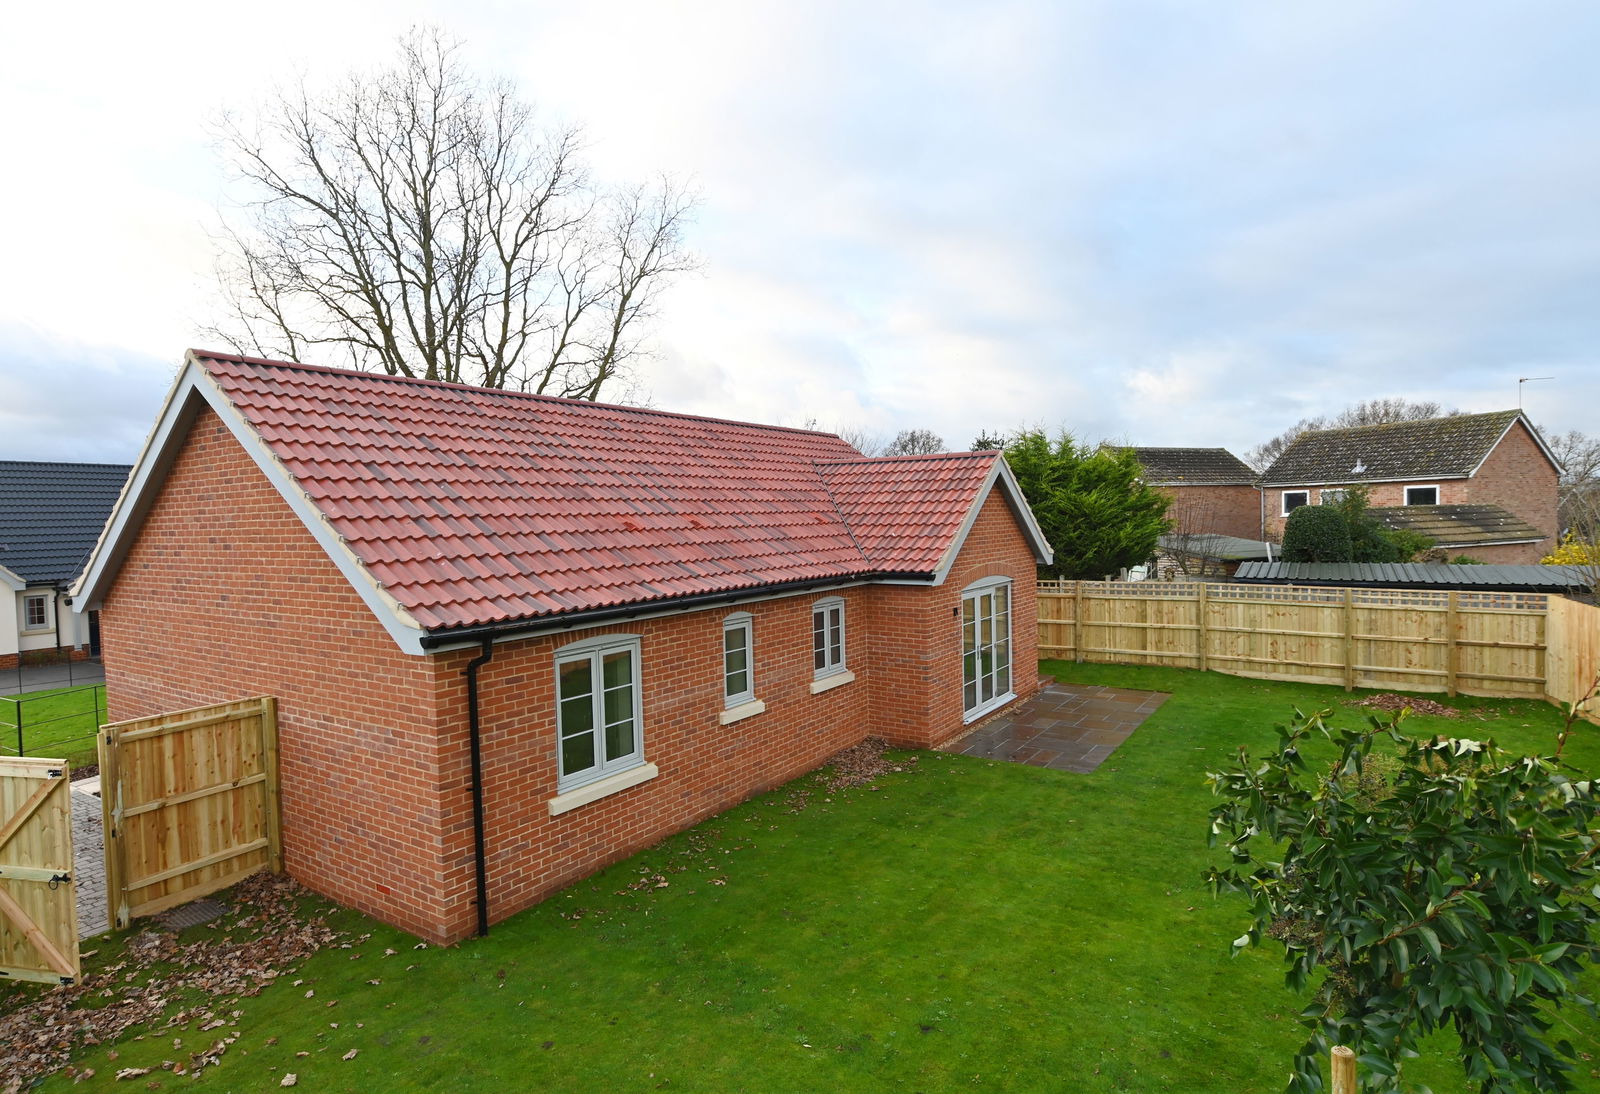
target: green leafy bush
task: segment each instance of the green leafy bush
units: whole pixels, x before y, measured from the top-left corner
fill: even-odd
[[[1546,1041],[1553,1006],[1572,1002],[1594,1012],[1576,984],[1600,937],[1600,801],[1594,781],[1571,778],[1559,759],[1508,755],[1489,741],[1411,738],[1399,732],[1405,711],[1361,729],[1330,730],[1326,712],[1307,716],[1297,710],[1289,726],[1279,726],[1277,751],[1256,762],[1240,749],[1236,768],[1207,776],[1214,792],[1226,800],[1211,811],[1211,844],[1225,843],[1233,865],[1206,873],[1214,890],[1250,894],[1252,925],[1234,944],[1236,951],[1272,937],[1283,945],[1290,989],[1315,988],[1301,1021],[1312,1033],[1295,1057],[1289,1092],[1322,1092],[1322,1062],[1333,1045],[1347,1045],[1358,1053],[1364,1091],[1398,1091],[1402,1064],[1433,1031],[1455,1030],[1466,1080],[1479,1092],[1571,1091],[1571,1044]],[[1374,765],[1373,744],[1384,737],[1398,747],[1398,760]],[[1331,741],[1338,754],[1331,764],[1308,759]]]
[[[1286,523],[1282,548],[1282,559],[1287,562],[1346,562],[1352,560],[1352,543],[1348,525],[1343,515],[1336,507],[1307,505],[1292,510]]]

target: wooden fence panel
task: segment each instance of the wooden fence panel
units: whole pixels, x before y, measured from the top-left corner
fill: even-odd
[[[1545,697],[1546,610],[1552,599],[1542,594],[1482,593],[1162,582],[1041,582],[1038,592],[1040,655],[1091,661],[1208,669],[1256,678],[1468,695]]]
[[[63,759],[5,758],[0,759],[0,979],[28,980],[56,984],[73,984],[79,977],[79,943],[72,843],[69,769]]]
[[[1590,721],[1600,723],[1600,697],[1592,693],[1600,680],[1600,608],[1564,599],[1552,599],[1548,622],[1547,691],[1552,700],[1561,703],[1580,703],[1580,714]]]
[[[100,751],[103,808],[105,812],[107,884],[111,921],[119,929],[138,916],[154,914],[229,886],[262,869],[281,870],[275,700],[257,698],[111,724],[101,728]]]

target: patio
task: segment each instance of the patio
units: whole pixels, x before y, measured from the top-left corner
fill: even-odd
[[[945,747],[944,751],[970,756],[990,758],[1079,773],[1093,772],[1154,712],[1171,696],[1167,693],[1088,685],[1060,684],[1050,680],[1036,696],[1013,710],[979,726],[976,730]]]

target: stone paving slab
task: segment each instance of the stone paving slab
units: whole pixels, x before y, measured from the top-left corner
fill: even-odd
[[[106,932],[109,928],[104,860],[104,835],[101,799],[78,789],[78,784],[74,783],[71,796],[74,863],[74,878],[80,939],[85,939]]]
[[[1016,709],[990,721],[944,749],[957,754],[1014,762],[1085,774],[1097,769],[1170,695],[1166,693],[1052,682]]]

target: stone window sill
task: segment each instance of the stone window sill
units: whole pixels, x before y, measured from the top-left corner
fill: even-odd
[[[659,773],[657,766],[652,763],[646,763],[581,786],[548,800],[549,815],[555,816],[621,791],[654,779]]]
[[[811,694],[819,694],[853,682],[856,678],[854,673],[847,670],[814,680],[810,685],[809,689]]]
[[[719,722],[723,725],[729,725],[749,717],[762,713],[766,710],[766,704],[760,700],[751,700],[719,712]]]

